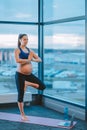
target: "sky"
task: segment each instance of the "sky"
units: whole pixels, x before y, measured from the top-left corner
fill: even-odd
[[[17,21],[28,21],[26,22],[31,21],[35,21],[35,23],[38,19],[37,14],[38,16],[38,5],[37,0],[0,0],[0,20],[4,20],[7,21],[9,20],[14,21],[12,20]]]
[[[65,18],[78,16],[85,15],[85,0],[44,0],[44,19],[47,21],[52,20]]]
[[[85,23],[82,19],[82,21],[80,21],[68,23],[59,24],[46,26],[44,28],[44,40],[45,44],[44,47],[47,48],[56,48],[60,49],[65,48],[71,49],[80,48],[84,48],[85,42]],[[0,21],[18,21],[25,22],[37,22],[38,20],[38,0],[0,0]],[[44,21],[50,21],[55,20],[72,17],[80,16],[85,15],[85,0],[44,0]],[[16,25],[0,24],[0,46],[3,47],[16,47],[17,45],[17,38],[19,33],[27,33],[29,36],[29,44],[27,44],[31,47],[38,47],[38,27],[36,26],[20,25]]]

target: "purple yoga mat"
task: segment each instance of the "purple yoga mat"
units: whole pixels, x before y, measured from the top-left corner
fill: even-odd
[[[57,125],[62,122],[66,122],[63,120],[56,119],[50,118],[41,117],[33,116],[27,116],[29,120],[27,121],[25,121],[21,120],[21,116],[17,114],[13,114],[9,113],[0,112],[0,118],[1,120],[5,120],[17,122],[21,122],[25,123],[34,124],[42,125],[46,126],[57,127],[70,129],[71,128],[74,126],[75,126],[76,122],[74,120],[73,126],[68,127],[62,126]]]

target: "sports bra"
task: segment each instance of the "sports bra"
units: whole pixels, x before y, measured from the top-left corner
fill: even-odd
[[[26,47],[28,51],[29,52],[25,52],[20,48],[19,47],[20,51],[19,58],[24,59],[28,59],[28,57],[30,52],[29,48]]]

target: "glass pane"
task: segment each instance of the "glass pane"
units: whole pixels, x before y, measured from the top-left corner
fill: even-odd
[[[44,66],[44,80],[47,86],[47,88],[44,93],[51,96],[59,99],[64,100],[75,103],[85,105],[85,21],[75,21],[77,22],[65,23],[64,23],[56,25],[51,25],[45,26],[45,30],[44,35],[45,33],[44,40],[45,43],[44,46],[45,47],[44,54],[45,52],[44,57],[45,61]]]
[[[25,21],[23,22],[27,21],[25,22],[32,21],[37,22],[38,20],[38,0],[0,0],[0,20],[7,21]]]
[[[44,0],[44,21],[47,21],[60,19],[65,18],[78,16],[85,15],[85,0]]]
[[[0,24],[0,80],[1,88],[0,93],[5,93],[16,92],[15,75],[15,73],[17,65],[14,58],[14,49],[17,48],[17,44],[18,36],[19,33],[24,33],[28,34],[29,42],[27,46],[33,50],[37,53],[38,53],[38,30],[37,26],[21,25],[12,25],[4,24]],[[33,72],[37,77],[38,75],[38,64],[34,62],[33,64],[32,62],[33,66]],[[37,93],[37,89],[36,89],[32,87],[28,87],[27,91],[29,91],[33,93]]]

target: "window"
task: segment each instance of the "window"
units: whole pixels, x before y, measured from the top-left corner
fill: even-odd
[[[72,102],[78,104],[85,105],[85,20],[83,19],[76,21],[68,21],[68,18],[72,18],[77,17],[82,18],[79,16],[85,16],[85,0],[43,0],[43,4],[44,8],[43,12],[44,16],[41,16],[44,18],[44,22],[49,21],[49,25],[46,25],[46,23],[41,24],[42,27],[44,24],[44,33],[43,32],[44,38],[44,80],[47,86],[47,88],[44,92],[45,95],[49,95],[52,97],[66,101]],[[38,26],[39,25],[38,20],[38,2],[42,2],[41,1],[35,0],[14,0],[16,1],[8,0],[1,0],[0,3],[0,21],[4,23],[4,24],[0,23],[0,79],[1,89],[0,93],[9,93],[14,91],[15,92],[16,91],[15,80],[14,76],[16,69],[16,64],[14,58],[14,50],[17,46],[17,42],[18,34],[21,33],[27,33],[29,37],[29,41],[28,48],[29,46],[32,50],[33,48],[36,53],[38,53],[38,41],[38,37],[42,37],[40,36],[42,35],[38,36]],[[51,25],[50,21],[56,20],[60,20],[58,19],[67,19],[67,22],[59,23],[54,24],[53,22]],[[33,64],[34,68],[33,73],[38,76],[38,65],[39,64],[35,63]],[[33,93],[37,93],[37,90],[33,88],[29,87],[29,91]],[[6,24],[6,21],[10,21],[15,23],[14,24]],[[26,24],[25,22],[31,22],[30,24]],[[33,24],[37,22],[38,24],[37,26]],[[16,24],[15,22],[19,22],[21,23]]]
[[[85,22],[86,21],[82,20],[80,21],[79,21],[64,23],[50,25],[46,25],[44,28],[44,49],[45,47],[44,54],[44,80],[47,86],[47,89],[45,90],[45,94],[56,98],[59,99],[71,102],[82,105],[85,105]]]
[[[7,93],[14,92],[16,91],[15,80],[15,73],[17,65],[14,58],[14,49],[17,48],[17,44],[18,34],[20,33],[24,33],[28,34],[29,41],[28,46],[28,47],[32,49],[37,53],[38,53],[37,48],[38,50],[38,30],[37,26],[25,25],[18,25],[0,24],[0,80],[1,88],[0,93]],[[38,76],[38,65],[37,63],[33,63],[33,69],[34,67],[33,73]],[[33,93],[37,93],[37,90],[31,87],[27,87],[29,88],[27,89]]]
[[[74,17],[78,16],[85,15],[85,0],[44,0],[44,21],[49,21],[61,19],[65,18]]]
[[[37,22],[38,20],[38,0],[1,0],[0,3],[0,20],[5,21],[16,21],[27,22],[34,21],[32,22]]]

